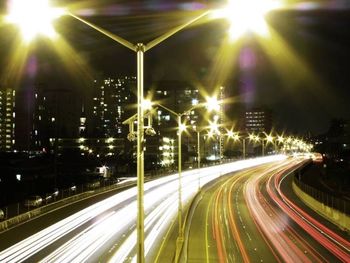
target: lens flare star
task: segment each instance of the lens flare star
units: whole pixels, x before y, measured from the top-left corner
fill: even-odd
[[[43,35],[47,36],[51,38],[55,37],[56,33],[54,29],[52,24],[54,19],[58,18],[64,13],[63,9],[58,8],[54,8],[50,6],[48,0],[36,0],[32,1],[26,0],[13,0],[9,2],[9,13],[6,18],[7,23],[12,23],[18,25],[21,31],[24,40],[28,42],[38,35]]]

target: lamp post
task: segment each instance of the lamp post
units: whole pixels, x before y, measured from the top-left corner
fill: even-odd
[[[275,151],[276,151],[276,145],[274,141],[276,139],[270,134],[265,134],[266,136],[265,141],[266,139],[266,148],[270,142],[272,144]]]
[[[246,139],[247,139],[246,135],[243,134],[241,137],[238,132],[236,133],[235,133],[231,130],[227,132],[228,137],[233,139],[235,142],[241,139],[239,138],[242,138],[242,159],[244,160],[246,157]],[[248,138],[252,140],[252,138],[248,137]]]
[[[182,169],[182,151],[181,147],[182,139],[182,133],[186,128],[186,127],[182,122],[182,116],[186,115],[194,109],[203,106],[205,106],[200,104],[195,105],[189,109],[181,113],[178,113],[167,107],[163,105],[156,103],[152,103],[152,104],[160,107],[172,114],[177,118],[178,130],[178,180],[179,184],[178,191],[179,196],[178,197],[178,236],[176,250],[176,258],[175,262],[177,262],[180,254],[180,248],[182,244],[183,240],[182,214],[182,181],[181,183],[182,175],[181,176]]]
[[[284,151],[282,150],[283,148],[282,147],[283,143],[284,145],[285,139],[282,135],[278,136],[277,135],[277,140],[279,147],[279,152],[280,152]]]
[[[254,142],[256,143],[261,141],[261,152],[263,157],[265,154],[265,150],[264,145],[265,147],[264,143],[264,139],[259,137],[260,136],[256,135],[253,137]]]
[[[123,46],[136,53],[137,59],[137,148],[137,189],[138,187],[137,202],[138,211],[137,218],[137,262],[144,262],[144,209],[143,204],[144,164],[143,160],[144,150],[143,141],[144,131],[144,110],[142,105],[143,95],[144,53],[156,46],[168,38],[197,21],[211,12],[210,10],[204,12],[191,20],[171,30],[146,44],[140,43],[134,44],[83,19],[69,12],[64,12],[68,15],[80,21]],[[11,7],[14,7],[9,16],[10,21],[20,25],[24,36],[32,37],[36,34],[41,33],[45,33],[49,35],[55,33],[51,24],[52,20],[62,14],[61,10],[55,10],[48,5],[48,0],[42,1],[28,1],[13,1]],[[242,24],[241,32],[252,29],[248,26],[247,21],[241,21],[238,23],[233,23],[236,29],[236,25]],[[268,10],[267,8],[259,8],[255,16],[261,19]],[[234,1],[229,1],[229,9],[239,11],[231,5]],[[227,13],[226,12],[225,17],[237,17]],[[259,19],[259,26],[265,22]],[[36,33],[32,30],[36,27]],[[45,26],[47,22],[50,26]],[[178,119],[181,121],[181,117]]]
[[[218,123],[217,122],[218,120],[217,116],[218,115],[214,116],[214,120],[213,122],[209,121],[209,128],[208,137],[210,138],[214,136],[214,135],[217,136],[219,143],[219,160],[221,164],[222,162],[223,148],[221,143],[223,136],[221,132],[220,131],[220,127]],[[217,152],[217,148],[215,145],[215,151],[214,153],[216,157]]]
[[[199,191],[201,187],[200,184],[200,176],[201,160],[201,155],[200,138],[200,133],[208,128],[209,127],[205,127],[201,129],[198,129],[196,126],[197,140],[197,160],[198,176],[198,189]]]
[[[51,23],[53,19],[64,14],[68,15],[76,19],[130,50],[136,53],[137,59],[137,131],[136,135],[137,139],[137,211],[137,262],[144,262],[144,174],[144,123],[144,110],[142,104],[143,100],[144,68],[144,53],[151,49],[170,37],[209,14],[211,10],[206,11],[187,22],[169,31],[146,44],[142,43],[133,44],[125,39],[91,23],[80,17],[70,12],[56,9],[49,6],[47,1],[42,1],[38,2],[34,1],[14,1],[7,19],[9,22],[18,24],[21,28],[24,37],[29,40],[37,34],[43,34],[52,35],[54,31]],[[48,27],[42,26],[48,23]],[[34,27],[38,27],[35,32]],[[26,4],[24,9],[23,3]]]
[[[182,149],[181,145],[182,141],[182,133],[186,128],[184,124],[182,122],[182,116],[188,114],[188,111],[189,112],[195,108],[199,107],[199,105],[195,105],[188,110],[187,110],[182,113],[178,113],[172,110],[167,107],[157,103],[153,104],[156,105],[162,108],[175,116],[176,116],[178,125],[178,236],[176,244],[176,249],[175,262],[179,262],[178,261],[180,254],[180,252],[184,237],[182,222],[182,209],[183,211],[182,202],[182,174],[181,176],[182,168]]]
[[[246,159],[246,138],[244,137],[242,141],[242,158],[245,159]]]
[[[200,146],[200,132],[202,132],[198,130],[197,133],[197,162],[198,166],[197,164],[198,174],[198,190],[200,190],[200,171],[201,163]]]
[[[144,53],[178,32],[192,24],[207,15],[211,11],[206,11],[186,23],[179,26],[171,30],[157,38],[151,41],[147,44],[139,43],[135,45],[128,41],[89,22],[71,13],[67,13],[71,16],[87,25],[132,51],[136,52],[137,56],[137,190],[137,207],[138,211],[137,218],[137,262],[144,262],[144,144],[144,115],[143,102],[144,94],[143,96],[144,72]],[[179,191],[179,206],[182,212],[181,191]],[[179,212],[179,223],[182,222],[182,213]],[[179,240],[183,240],[183,235],[179,232]],[[179,175],[179,190],[181,186],[181,178]],[[179,130],[179,139],[181,144],[181,134]],[[181,162],[179,162],[179,170],[181,170]],[[181,122],[181,116],[179,116],[179,125]],[[182,158],[180,153],[179,160]],[[181,151],[181,145],[179,150]],[[182,225],[178,227],[182,227]]]
[[[265,147],[264,140],[262,137],[261,140],[262,152],[262,156],[265,156]]]
[[[182,203],[182,174],[181,176],[182,168],[182,148],[181,150],[182,132],[187,128],[182,122],[182,116],[186,115],[196,108],[205,107],[211,108],[216,106],[213,104],[219,104],[218,100],[208,100],[207,103],[196,104],[191,107],[187,110],[181,113],[178,113],[171,109],[165,106],[155,102],[151,104],[162,108],[172,114],[177,118],[178,128],[178,179],[179,185],[178,189],[179,193],[178,200],[178,226],[179,224],[178,232],[178,236],[176,248],[175,262],[178,262],[179,257],[181,248],[183,242],[183,238],[184,232],[183,234],[182,217],[183,210]],[[200,131],[198,131],[197,139],[198,141],[198,169],[200,166],[200,162],[199,139],[199,135]]]

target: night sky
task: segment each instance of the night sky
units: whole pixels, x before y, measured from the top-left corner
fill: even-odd
[[[268,15],[267,20],[274,32],[285,44],[278,49],[273,42],[264,47],[256,37],[250,34],[240,41],[241,48],[239,52],[225,52],[222,58],[218,60],[219,48],[229,43],[224,43],[228,26],[224,20],[198,24],[179,33],[145,54],[145,78],[147,87],[159,80],[184,80],[204,86],[209,93],[218,85],[224,85],[235,101],[232,106],[233,116],[242,109],[243,105],[254,106],[267,106],[273,110],[277,129],[300,133],[311,132],[315,134],[326,132],[330,118],[341,118],[350,119],[350,107],[348,101],[350,97],[350,10],[343,1],[321,1],[323,9],[310,10],[306,9],[276,11]],[[55,28],[70,48],[58,53],[51,41],[44,39],[37,39],[31,46],[27,61],[17,83],[5,73],[18,36],[14,27],[0,23],[0,56],[2,83],[9,85],[16,85],[19,90],[38,80],[49,83],[53,88],[66,87],[77,90],[83,97],[96,73],[100,72],[113,75],[136,74],[136,58],[135,54],[70,17],[63,17],[55,22]],[[147,42],[179,24],[198,14],[210,1],[188,3],[184,1],[100,1],[52,1],[60,7],[68,3],[73,12],[98,25],[133,42]],[[1,10],[6,10],[3,0]],[[293,54],[292,59],[285,54]],[[227,50],[234,49],[228,45]],[[61,58],[64,53],[67,58]],[[220,67],[214,67],[218,62]],[[222,77],[218,78],[216,72]]]

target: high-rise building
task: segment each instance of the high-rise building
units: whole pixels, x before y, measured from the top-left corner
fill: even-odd
[[[151,92],[154,93],[152,99],[160,104],[165,106],[177,113],[182,113],[186,111],[195,105],[199,103],[200,99],[199,89],[186,82],[176,81],[163,81],[158,83],[157,84],[155,90]],[[169,112],[159,107],[157,113],[157,123],[163,131],[171,126],[174,127],[177,125],[177,121],[176,116],[172,116]],[[192,126],[198,125],[199,120],[199,116],[198,111],[193,110],[184,115],[182,121],[187,124],[185,125]]]
[[[264,132],[268,133],[271,131],[272,127],[272,114],[270,110],[265,108],[252,108],[254,109],[246,110],[243,117],[244,121],[245,131],[249,133],[259,133]]]
[[[128,117],[128,111],[132,109],[132,105],[136,103],[136,98],[134,94],[136,90],[136,77],[123,77],[121,78],[107,78],[94,81],[94,86],[93,97],[91,131],[87,132],[94,137],[102,138],[115,137],[122,137],[128,127],[127,127],[121,123]],[[134,108],[136,112],[136,106]]]
[[[31,125],[30,130],[30,141],[28,150],[35,151],[46,151],[50,148],[52,140],[55,138],[70,138],[79,136],[75,128],[76,124],[75,118],[78,117],[73,114],[74,110],[75,109],[71,108],[74,103],[75,96],[73,96],[71,91],[64,89],[49,89],[42,84],[38,84],[34,88],[32,96],[33,105],[31,105],[32,109],[30,113],[31,117],[30,121]]]
[[[149,91],[153,100],[162,105],[163,105],[177,113],[181,114],[200,102],[201,99],[198,88],[186,82],[178,81],[162,81],[157,83],[153,89]],[[177,117],[161,107],[157,108],[154,124],[154,128],[157,134],[152,138],[146,138],[146,146],[148,150],[145,154],[145,156],[152,156],[153,161],[156,155],[157,157],[157,163],[162,166],[166,166],[170,164],[169,160],[164,160],[164,154],[166,156],[170,153],[164,152],[164,136],[167,140],[172,141],[177,140],[177,125],[178,127]],[[200,113],[195,109],[182,116],[182,121],[188,128],[188,133],[182,133],[183,157],[184,162],[189,161],[190,156],[196,156],[197,142],[194,129],[192,129],[200,124]],[[159,149],[159,148],[163,149],[162,151],[155,152],[151,153],[151,149]],[[176,161],[177,157],[172,156]]]
[[[11,151],[14,149],[15,139],[15,95],[16,93],[14,89],[8,88],[1,88],[0,91],[0,151]]]
[[[79,120],[79,136],[81,137],[85,137],[87,135],[87,131],[86,127],[87,125],[86,121],[87,119],[85,111],[85,108],[83,104],[82,109],[82,110]]]

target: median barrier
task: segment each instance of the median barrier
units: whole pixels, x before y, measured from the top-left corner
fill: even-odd
[[[0,223],[0,233],[13,227],[17,225],[25,222],[46,213],[53,211],[66,205],[75,202],[85,199],[104,192],[118,188],[121,185],[115,184],[110,185],[102,187],[98,189],[94,190],[87,191],[82,193],[73,195],[62,199],[56,202],[51,203],[34,209],[30,211],[26,212],[10,218],[1,222]],[[124,187],[128,185],[124,185]]]

